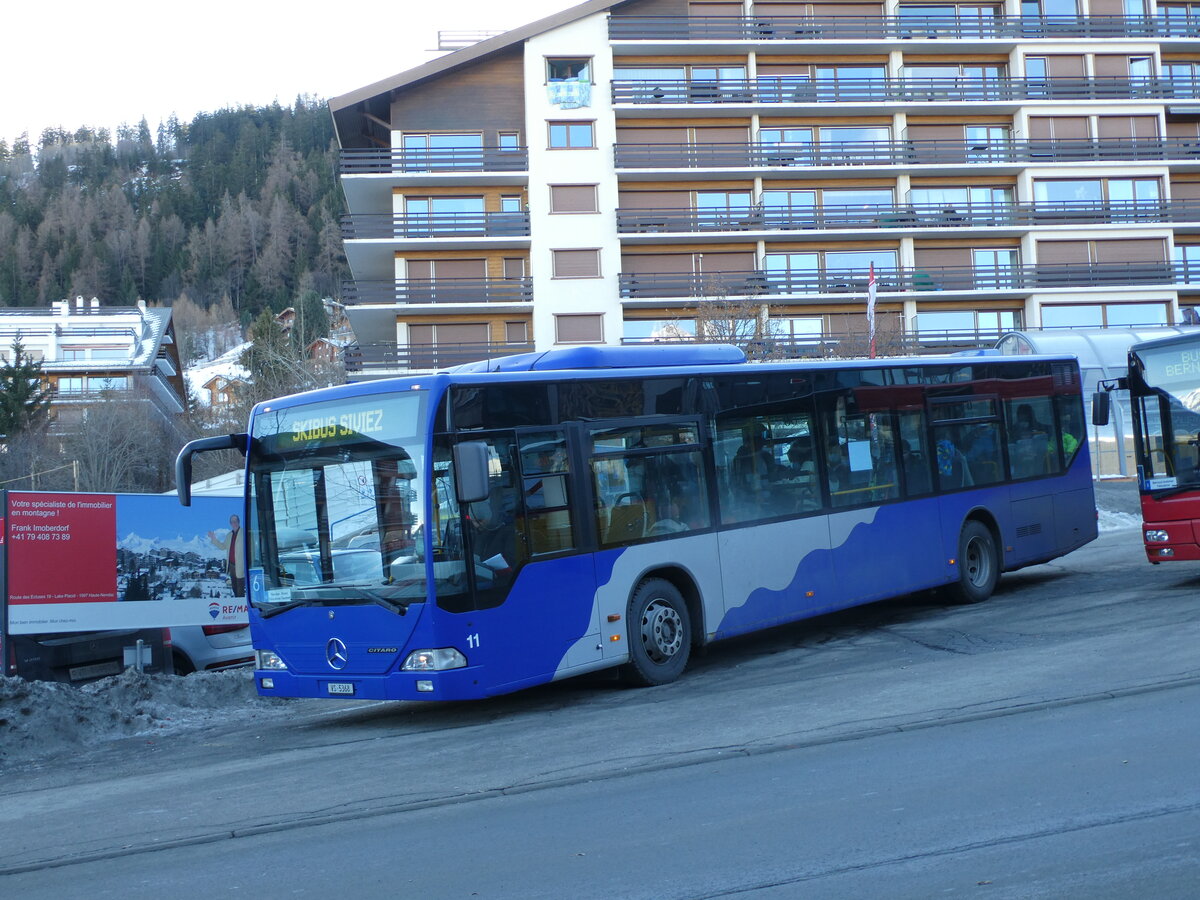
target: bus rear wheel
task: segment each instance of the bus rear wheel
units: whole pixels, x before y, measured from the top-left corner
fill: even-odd
[[[990,529],[977,520],[970,520],[964,524],[960,534],[958,554],[958,581],[950,587],[949,592],[952,602],[960,604],[971,604],[983,602],[991,596],[999,577],[1000,563],[995,540]]]
[[[668,581],[658,578],[648,578],[639,585],[630,599],[627,618],[629,625],[630,660],[621,670],[623,681],[638,686],[652,686],[665,684],[676,680],[687,665],[691,647],[691,624],[685,601],[676,587]]]

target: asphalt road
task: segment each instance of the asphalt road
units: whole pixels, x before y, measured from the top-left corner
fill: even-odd
[[[674,685],[648,690],[624,690],[601,678],[572,681],[483,703],[440,705],[298,702],[294,720],[247,728],[214,729],[157,742],[125,741],[0,782],[0,897],[207,897],[266,892],[301,896],[558,897],[926,897],[1193,896],[1200,881],[1200,777],[1195,772],[1200,691],[1200,568],[1145,564],[1136,530],[1114,532],[1060,561],[1005,576],[995,598],[979,606],[945,608],[924,594],[716,645]]]

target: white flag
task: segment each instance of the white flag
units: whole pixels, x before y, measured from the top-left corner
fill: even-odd
[[[870,268],[867,292],[867,315],[869,332],[870,352],[870,357],[875,358],[875,311],[877,291],[877,286],[873,263],[872,261]]]

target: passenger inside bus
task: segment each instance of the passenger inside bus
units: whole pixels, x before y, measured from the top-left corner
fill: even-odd
[[[772,478],[777,467],[768,445],[769,433],[766,425],[759,423],[751,423],[743,428],[743,442],[736,452],[732,462],[733,486],[740,491],[753,492],[765,489],[768,481]]]
[[[938,476],[941,489],[948,490],[969,486],[974,484],[969,464],[966,457],[950,439],[942,438],[937,441],[936,446]]]

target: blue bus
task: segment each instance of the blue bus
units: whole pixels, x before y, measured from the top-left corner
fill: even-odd
[[[491,696],[614,666],[632,684],[659,685],[679,677],[694,649],[716,640],[920,590],[940,587],[955,602],[979,602],[991,595],[1000,573],[1053,559],[1096,538],[1097,527],[1078,366],[1074,358],[975,356],[750,364],[734,346],[699,344],[567,349],[502,358],[434,374],[335,387],[260,404],[251,413],[248,433],[204,439],[185,446],[176,464],[180,498],[187,503],[193,453],[235,447],[247,455],[246,570],[258,691],[271,696],[454,700]]]

